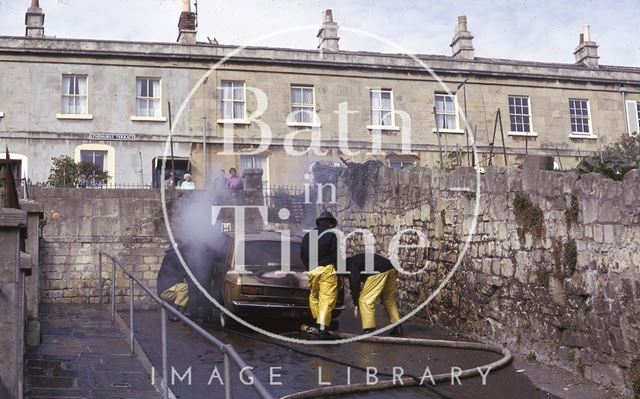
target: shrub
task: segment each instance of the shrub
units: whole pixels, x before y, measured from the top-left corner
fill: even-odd
[[[623,134],[618,140],[605,148],[600,156],[586,158],[581,161],[577,168],[577,172],[586,173],[594,172],[600,173],[614,180],[622,180],[623,176],[629,171],[640,167],[640,134]]]
[[[98,187],[107,183],[110,178],[107,172],[103,171],[97,170],[94,164],[88,163],[77,163],[71,158],[65,155],[52,158],[53,163],[46,185],[56,187]]]

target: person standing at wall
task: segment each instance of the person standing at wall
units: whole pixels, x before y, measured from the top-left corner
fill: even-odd
[[[241,189],[242,187],[242,179],[238,174],[236,169],[232,167],[232,168],[229,169],[229,175],[230,175],[226,182],[227,188],[232,189]]]
[[[192,178],[191,174],[186,173],[185,175],[184,173],[184,179],[181,184],[180,183],[179,189],[184,190],[195,190],[195,183]]]
[[[309,328],[306,332],[317,334],[323,339],[333,339],[333,335],[328,331],[332,321],[332,313],[337,301],[338,293],[338,277],[336,273],[336,268],[338,252],[338,241],[336,235],[326,231],[337,227],[337,221],[329,211],[324,210],[316,220],[316,228],[318,236],[314,243],[310,243],[311,239],[309,232],[303,237],[301,248],[301,259],[308,270],[311,252],[310,244],[314,244],[317,254],[317,263],[316,267],[308,272],[310,293],[309,304],[316,325]]]
[[[391,324],[401,319],[396,303],[397,272],[390,260],[378,254],[373,255],[373,274],[366,274],[366,253],[359,253],[350,257],[346,260],[349,277],[350,290],[354,305],[354,317],[358,317],[360,312],[362,329],[365,334],[372,332],[376,329],[375,310],[375,304],[379,297]],[[402,325],[397,325],[391,331],[389,335],[398,337],[403,335]]]

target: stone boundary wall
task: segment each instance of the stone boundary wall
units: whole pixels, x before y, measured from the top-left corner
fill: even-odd
[[[72,189],[31,187],[30,191],[31,197],[43,205],[46,220],[40,243],[41,299],[42,303],[98,303],[98,251],[105,251],[120,259],[124,265],[150,287],[155,290],[157,272],[168,244],[168,240],[163,218],[159,190],[103,189]],[[116,271],[116,303],[121,303],[128,298],[129,282],[121,272]],[[103,295],[106,304],[109,300],[111,281],[111,263],[106,257],[103,261]],[[134,291],[138,303],[149,304],[151,300],[138,289]],[[173,202],[175,194],[167,191],[168,200]]]
[[[457,271],[448,284],[419,315],[449,329],[452,334],[498,343],[514,351],[546,363],[557,365],[627,394],[640,388],[640,170],[629,172],[623,182],[616,182],[597,174],[579,175],[567,172],[527,171],[512,168],[488,167],[481,177],[481,192],[476,231]],[[426,272],[412,277],[402,276],[399,285],[401,311],[405,314],[414,309],[432,294],[458,259],[472,223],[475,203],[476,171],[471,168],[458,168],[450,173],[424,168],[400,171],[381,168],[377,179],[373,177],[367,202],[361,209],[351,203],[349,190],[341,181],[336,215],[343,230],[370,229],[375,237],[378,251],[387,251],[392,236],[402,229],[411,227],[420,229],[429,237],[425,248],[400,250],[400,258],[406,268],[413,271],[427,263]],[[404,243],[417,243],[416,236],[406,235]],[[362,239],[350,242],[362,250]]]

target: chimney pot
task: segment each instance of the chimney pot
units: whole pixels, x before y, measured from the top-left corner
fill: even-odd
[[[588,25],[584,25],[583,30],[584,37],[584,41],[591,41],[590,28],[590,26]]]
[[[39,0],[32,0],[31,7],[32,8],[37,8],[41,7],[39,5]]]
[[[333,22],[333,18],[332,11],[331,9],[328,9],[324,11],[322,15],[322,20],[323,24],[325,23],[329,23]]]
[[[579,38],[579,44],[583,44],[584,42],[584,33],[580,33]]]
[[[457,32],[462,32],[467,31],[467,17],[463,15],[464,16],[458,16],[458,19]]]
[[[190,0],[183,0],[183,12],[191,12],[191,4]]]

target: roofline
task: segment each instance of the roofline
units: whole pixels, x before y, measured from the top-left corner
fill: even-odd
[[[163,59],[190,62],[204,62],[209,63],[220,60],[240,46],[204,43],[186,44],[171,42],[150,42],[57,38],[29,38],[18,36],[0,36],[0,54],[25,54],[55,57],[76,57],[124,58],[144,60]],[[626,85],[640,85],[640,67],[602,65],[597,69],[578,64],[553,63],[477,57],[473,60],[460,59],[445,55],[415,54],[418,59],[425,62],[435,72],[443,74],[528,78],[532,79],[559,80]],[[414,60],[407,54],[341,50],[337,52],[320,51],[315,49],[303,49],[272,47],[251,46],[244,49],[232,59],[237,63],[263,63],[323,68],[371,69],[392,72],[402,72],[427,73],[423,67],[416,64]],[[139,46],[146,46],[148,51],[140,52]]]

